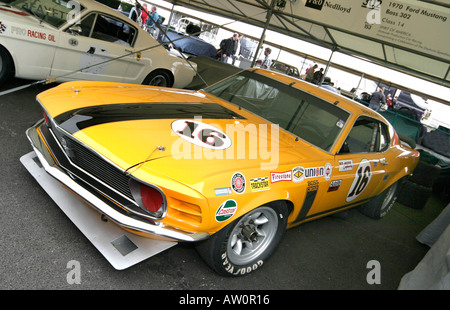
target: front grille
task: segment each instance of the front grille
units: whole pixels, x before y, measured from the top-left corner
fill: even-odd
[[[72,162],[72,163],[76,165],[123,195],[133,200],[134,200],[129,187],[129,178],[120,170],[109,163],[74,139],[64,135],[59,138],[65,152]],[[70,171],[70,167],[64,167],[67,169]]]

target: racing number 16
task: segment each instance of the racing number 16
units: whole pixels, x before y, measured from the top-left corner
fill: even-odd
[[[193,120],[177,120],[172,123],[172,128],[174,132],[182,138],[192,143],[202,147],[213,149],[223,149],[227,148],[231,145],[231,141],[229,137],[218,129],[208,124],[201,122]]]
[[[370,163],[367,159],[363,159],[360,163],[356,172],[354,181],[353,182],[349,192],[347,196],[346,201],[349,202],[353,200],[361,194],[370,182],[372,175],[371,167]]]

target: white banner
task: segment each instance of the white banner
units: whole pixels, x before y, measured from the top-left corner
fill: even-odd
[[[380,0],[333,0],[329,1],[323,0],[301,0],[297,4],[292,6],[294,15],[336,28],[384,41],[388,44],[397,45],[448,60],[450,60],[449,20],[450,16],[450,9],[414,0],[400,0],[396,1]]]

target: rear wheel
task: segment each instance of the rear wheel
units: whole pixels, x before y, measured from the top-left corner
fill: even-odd
[[[394,203],[397,198],[398,190],[398,182],[396,182],[380,194],[372,199],[368,202],[358,208],[360,212],[369,217],[375,219],[380,219],[386,215],[392,207]]]
[[[145,79],[142,84],[147,85],[153,86],[168,87],[172,87],[173,83],[169,73],[167,71],[163,70],[156,70],[152,72],[151,72]]]
[[[277,247],[286,229],[288,210],[284,203],[280,203],[275,205],[259,207],[249,212],[233,222],[214,235],[209,239],[198,245],[197,250],[202,257],[211,268],[222,275],[238,276],[250,273],[261,267],[264,263],[273,253]]]

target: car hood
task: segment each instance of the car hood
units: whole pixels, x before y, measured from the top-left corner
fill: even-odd
[[[217,98],[204,93],[185,90],[160,88],[138,85],[86,81],[66,83],[38,95],[38,100],[46,111],[58,125],[94,151],[123,169],[142,178],[146,175],[158,175],[175,180],[191,186],[202,184],[206,179],[243,170],[266,170],[275,170],[281,165],[310,161],[319,158],[318,150],[300,141],[295,141],[295,137],[263,119]]]
[[[0,2],[0,14],[2,15],[2,19],[7,21],[12,22],[23,24],[27,24],[32,26],[36,26],[41,24],[40,20],[36,17],[32,16],[32,14],[28,13],[24,10],[19,9],[9,5],[2,2]],[[46,26],[46,23],[41,25]]]

